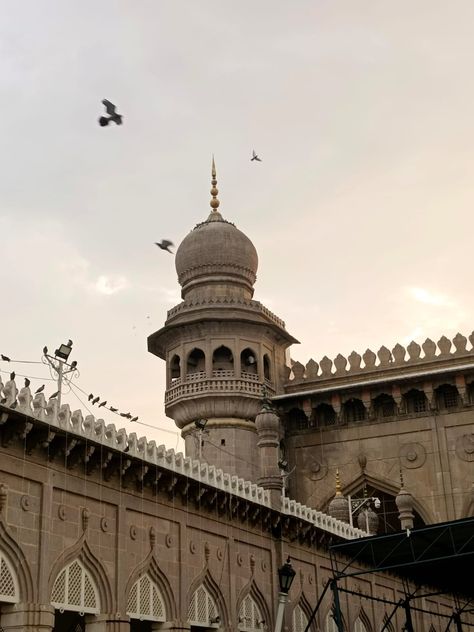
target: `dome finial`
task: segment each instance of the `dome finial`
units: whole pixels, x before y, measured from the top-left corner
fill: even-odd
[[[212,198],[210,202],[210,205],[212,209],[212,212],[217,212],[218,206],[219,208],[220,203],[217,197],[218,193],[217,184],[216,171],[214,157],[213,155],[212,160],[212,169],[211,174],[212,178],[211,181],[212,187],[210,191]]]
[[[342,496],[341,489],[341,484],[339,474],[339,470],[337,467],[336,472],[336,496]]]

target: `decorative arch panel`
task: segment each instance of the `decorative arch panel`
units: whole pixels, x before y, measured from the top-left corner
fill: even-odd
[[[302,607],[298,603],[293,611],[292,621],[293,625],[293,632],[304,632],[308,624],[308,618],[305,613]]]
[[[243,600],[240,607],[238,620],[239,626],[239,630],[243,632],[255,632],[263,630],[265,623],[262,613],[256,602],[249,593]]]
[[[188,622],[192,625],[206,627],[216,627],[219,622],[217,607],[212,597],[204,586],[200,585],[195,591],[190,601],[188,609]]]
[[[148,574],[144,574],[134,584],[131,589],[129,594],[127,606],[127,613],[130,618],[154,621],[166,622],[166,613],[165,602],[161,593],[158,587]]]
[[[0,551],[0,602],[9,603],[17,603],[20,601],[19,592],[19,582],[16,574],[11,564],[2,551]]]
[[[51,604],[58,609],[94,614],[100,613],[100,601],[98,591],[93,578],[80,561],[76,559],[65,567],[58,575],[54,583],[51,595]]]

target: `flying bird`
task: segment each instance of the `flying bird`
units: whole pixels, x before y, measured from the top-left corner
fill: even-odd
[[[106,99],[102,99],[102,103],[105,107],[106,111],[109,116],[101,116],[99,119],[99,124],[103,127],[108,125],[111,121],[116,123],[118,125],[122,125],[122,116],[116,112],[116,106],[112,103]]]
[[[25,387],[28,387],[30,384],[30,380],[27,378],[25,378]]]
[[[118,409],[113,407],[110,407],[109,409],[110,411],[115,413],[116,411],[117,413]]]
[[[252,156],[251,161],[262,161],[258,156],[254,150],[252,152]]]
[[[0,354],[1,361],[2,360],[8,362],[12,361],[11,360],[9,357],[4,355],[5,354]]]
[[[35,392],[35,394],[41,393],[44,390],[45,386],[44,384],[38,388]]]
[[[105,406],[107,403],[107,401],[103,401],[99,404],[98,408]]]
[[[98,396],[94,398],[91,403],[93,404],[91,405],[94,405],[100,401],[100,397]]]
[[[54,393],[49,397],[49,399],[53,399],[57,397],[59,395],[59,391],[58,391]]]
[[[90,395],[89,393],[88,400],[89,401],[91,401],[93,399],[94,395],[91,393]]]
[[[155,246],[156,245],[161,249],[165,250],[173,254],[173,253],[169,248],[169,246],[173,246],[174,245],[173,242],[170,241],[166,239],[164,239],[160,241],[162,242],[155,242]]]

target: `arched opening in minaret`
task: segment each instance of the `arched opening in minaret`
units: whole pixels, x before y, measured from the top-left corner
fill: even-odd
[[[240,356],[241,362],[241,371],[243,375],[248,374],[257,375],[257,357],[254,351],[249,348],[247,348],[242,351]]]
[[[212,367],[214,371],[221,373],[228,371],[234,372],[234,361],[232,352],[229,348],[222,345],[214,350],[212,361]]]
[[[170,362],[170,377],[172,383],[175,380],[180,377],[180,358],[179,356],[175,354],[172,358]]]
[[[268,355],[269,354],[264,354],[263,359],[264,378],[269,381],[271,381],[271,366],[270,359]]]
[[[194,348],[188,356],[186,366],[186,375],[201,373],[205,373],[205,355],[203,351],[198,348]]]

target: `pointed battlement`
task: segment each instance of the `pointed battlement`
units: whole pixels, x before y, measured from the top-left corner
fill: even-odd
[[[306,366],[299,362],[294,362],[291,367],[286,367],[287,373],[286,387],[290,387],[304,383],[309,383],[361,375],[368,375],[383,374],[401,369],[406,370],[407,375],[415,372],[421,368],[426,371],[447,366],[457,367],[469,362],[474,362],[474,332],[467,338],[459,333],[451,340],[444,335],[436,343],[428,337],[421,346],[413,340],[406,348],[398,343],[391,350],[383,346],[375,353],[368,348],[362,356],[353,350],[347,358],[339,354],[332,360],[325,356],[319,363],[310,358]],[[471,346],[468,350],[468,339]]]

